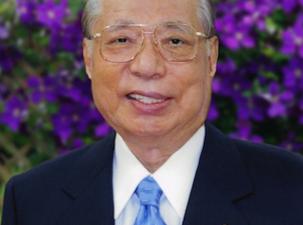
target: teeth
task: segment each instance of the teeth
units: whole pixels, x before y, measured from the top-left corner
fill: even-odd
[[[129,95],[131,98],[136,100],[142,103],[147,104],[151,104],[160,103],[164,101],[164,99],[157,99],[150,97],[140,95],[136,94],[133,94]]]

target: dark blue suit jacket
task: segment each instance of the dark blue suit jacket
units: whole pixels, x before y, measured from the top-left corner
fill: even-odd
[[[190,225],[303,225],[303,161],[301,157],[271,146],[254,144],[230,139],[207,123],[205,143],[191,193],[183,224]],[[2,225],[113,225],[112,163],[114,144],[114,133],[101,141],[65,156],[48,162],[24,174],[12,178],[6,188]]]

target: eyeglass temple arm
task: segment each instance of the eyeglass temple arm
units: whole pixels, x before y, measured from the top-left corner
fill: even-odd
[[[211,37],[201,32],[196,32],[195,34],[200,37],[208,39],[209,38]]]
[[[89,35],[87,38],[88,40],[92,40],[96,38],[101,37],[101,33],[97,33],[93,35]]]

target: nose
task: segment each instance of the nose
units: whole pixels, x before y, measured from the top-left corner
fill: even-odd
[[[130,67],[129,68],[131,73],[136,76],[146,79],[154,79],[162,77],[165,73],[165,64],[164,60],[160,54],[151,36],[144,38],[144,40],[143,45],[140,51],[130,63]]]

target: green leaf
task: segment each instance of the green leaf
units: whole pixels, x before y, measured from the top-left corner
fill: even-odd
[[[263,71],[263,73],[262,73],[264,77],[271,80],[278,81],[279,77],[279,75],[278,74],[271,71]]]
[[[6,18],[10,18],[15,16],[15,1],[13,0],[5,0],[3,3],[3,0],[0,4],[0,14],[1,16]]]
[[[268,17],[267,19],[266,17],[266,26],[267,30],[271,33],[275,33],[278,29],[278,26],[277,25],[273,19],[273,18]]]
[[[81,12],[84,6],[84,1],[82,0],[69,0],[69,8],[71,11],[72,17],[78,17],[78,14],[80,10]]]

